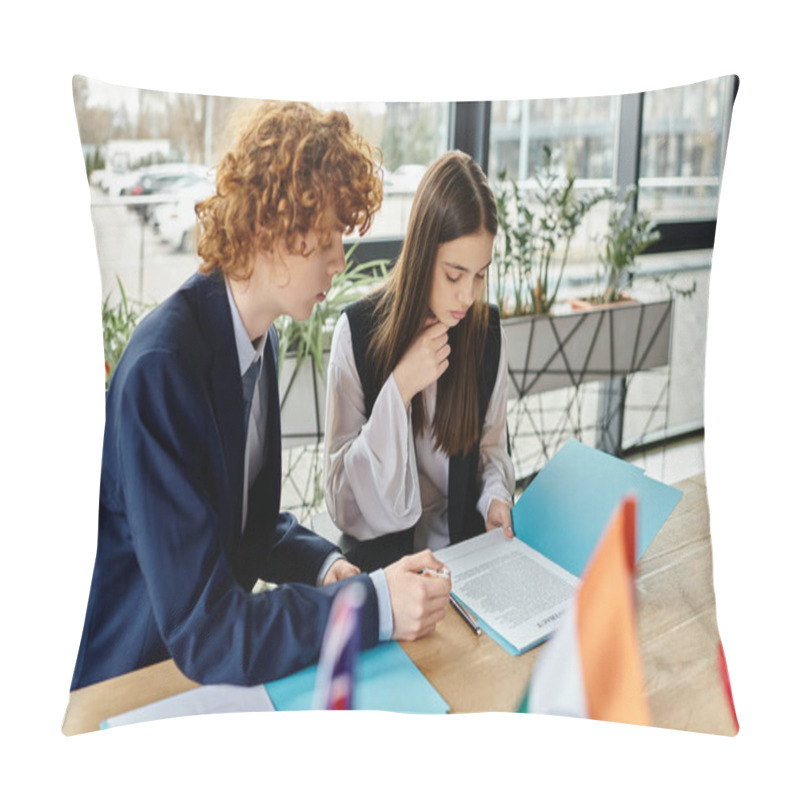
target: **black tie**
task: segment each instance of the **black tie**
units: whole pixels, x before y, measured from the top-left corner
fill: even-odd
[[[247,431],[254,392],[261,361],[260,355],[250,366],[246,371],[242,378],[244,406],[244,414],[245,436],[247,435]]]

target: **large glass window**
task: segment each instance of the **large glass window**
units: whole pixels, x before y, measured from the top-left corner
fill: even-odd
[[[639,208],[660,221],[715,219],[717,211],[726,122],[731,100],[732,76],[728,76],[690,85],[645,93],[643,104],[642,143],[640,157]]]
[[[599,97],[503,101],[493,101],[491,105],[490,139],[488,173],[491,182],[498,187],[502,176],[518,185],[535,215],[543,211],[537,195],[541,195],[537,177],[541,177],[548,159],[553,170],[564,180],[568,175],[575,177],[574,189],[578,197],[611,187],[613,172],[618,109],[619,99],[614,96]],[[570,244],[568,271],[584,271],[587,265],[595,261],[597,235],[604,229],[610,206],[605,201],[594,206],[585,217]]]
[[[194,204],[215,190],[211,170],[231,144],[239,123],[259,100],[159,92],[110,85],[87,78],[75,78],[74,95],[78,123],[92,194],[92,210],[104,296],[118,297],[120,284],[130,299],[152,304],[163,300],[197,269],[198,261],[194,246],[195,221]],[[347,113],[357,130],[382,152],[384,173],[384,202],[366,238],[399,239],[405,235],[411,203],[420,178],[430,162],[447,149],[450,109],[447,103],[313,103],[322,110],[338,109]]]
[[[365,238],[401,238],[405,236],[411,204],[418,184],[425,170],[448,147],[450,110],[448,103],[377,102],[373,103],[328,103],[314,103],[323,110],[339,109],[345,112],[359,132],[372,144],[379,146],[382,154],[384,175],[384,198],[382,206]]]
[[[489,177],[495,180],[502,171],[510,179],[520,182],[530,179],[545,160],[545,146],[558,156],[565,170],[582,181],[610,181],[612,175],[617,107],[617,97],[600,97],[552,99],[492,102],[489,166]]]

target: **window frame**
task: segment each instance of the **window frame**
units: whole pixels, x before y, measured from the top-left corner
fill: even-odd
[[[619,95],[612,183],[621,187],[639,184],[639,168],[641,156],[644,92]],[[472,156],[487,174],[491,133],[491,101],[455,101],[450,104],[450,128],[448,139],[450,149],[458,149]],[[716,229],[716,217],[660,222],[656,219],[657,228],[661,235],[660,239],[646,250],[646,254],[677,252],[713,248]],[[375,238],[361,241],[356,252],[359,263],[375,259],[386,259],[393,263],[399,254],[404,237]],[[733,74],[724,116],[722,139],[722,174],[727,146],[733,105],[738,91],[739,77]],[[638,194],[633,201],[636,208]]]

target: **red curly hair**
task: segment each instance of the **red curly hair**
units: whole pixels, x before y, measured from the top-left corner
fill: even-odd
[[[268,252],[281,242],[293,253],[303,252],[303,237],[311,231],[324,235],[321,221],[330,208],[347,235],[356,229],[363,235],[370,226],[382,200],[379,154],[356,132],[347,116],[339,111],[324,113],[306,103],[267,101],[259,106],[243,127],[232,149],[225,154],[217,168],[216,194],[195,206],[201,229],[198,245],[202,273],[218,269],[234,279],[246,279],[252,271],[252,257],[258,251]]]

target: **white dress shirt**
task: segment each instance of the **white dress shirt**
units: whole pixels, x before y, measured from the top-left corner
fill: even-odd
[[[338,527],[360,541],[415,526],[414,550],[429,548],[435,550],[450,544],[447,513],[449,470],[449,458],[434,446],[432,428],[428,425],[419,436],[414,437],[410,407],[406,409],[392,374],[379,392],[369,419],[365,416],[364,394],[355,364],[349,321],[346,314],[341,314],[334,331],[328,372],[325,453],[325,498],[330,515]],[[482,483],[477,509],[485,520],[490,503],[495,498],[511,505],[514,485],[513,466],[507,451],[506,414],[508,383],[506,334],[502,331],[497,377],[488,406],[481,435],[479,472]],[[424,389],[427,412],[431,420],[435,411],[436,383]]]

